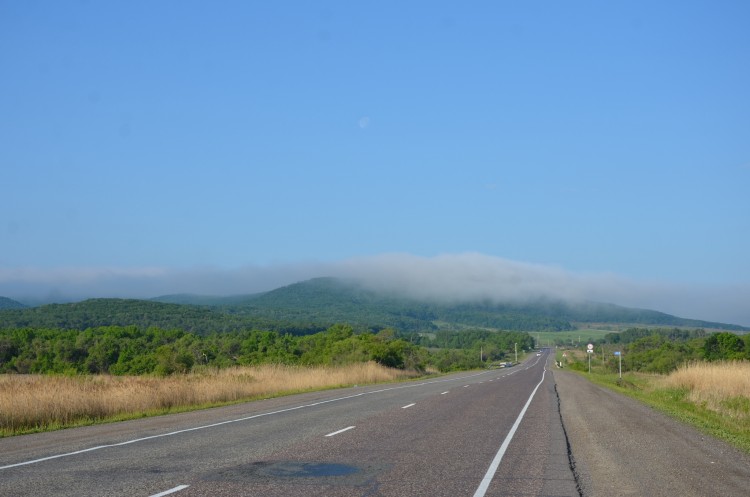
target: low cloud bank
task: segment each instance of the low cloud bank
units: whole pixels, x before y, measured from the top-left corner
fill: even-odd
[[[541,297],[561,298],[567,300],[578,300],[586,298],[586,285],[582,279],[558,267],[524,263],[478,254],[443,255],[431,258],[427,258],[404,254],[389,254],[379,256],[343,261],[334,268],[336,275],[357,280],[369,288],[401,294],[415,298],[466,301],[484,299],[499,301],[521,301]]]
[[[98,297],[146,298],[175,293],[189,293],[207,295],[226,295],[256,293],[319,276],[330,276],[352,279],[369,288],[395,293],[415,298],[466,301],[481,299],[500,301],[521,301],[542,297],[557,298],[571,301],[590,300],[656,310],[689,318],[717,321],[750,326],[750,286],[688,286],[659,282],[636,281],[612,274],[579,274],[555,266],[524,263],[481,254],[469,253],[422,257],[406,254],[389,254],[351,259],[330,263],[303,263],[266,266],[250,266],[234,269],[199,267],[187,269],[153,268],[116,268],[0,269],[0,295],[24,301],[62,301]]]

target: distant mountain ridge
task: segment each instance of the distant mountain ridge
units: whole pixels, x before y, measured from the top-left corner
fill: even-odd
[[[0,310],[11,309],[22,309],[27,307],[27,306],[19,302],[9,298],[0,296]]]
[[[521,303],[423,301],[390,295],[367,289],[355,283],[333,278],[316,278],[257,294],[221,297],[186,294],[167,295],[148,300],[120,299],[94,299],[68,304],[52,304],[31,308],[17,307],[0,309],[0,328],[35,327],[75,329],[114,325],[181,329],[201,334],[256,329],[263,329],[296,334],[304,334],[319,331],[337,323],[347,323],[361,330],[375,330],[393,328],[402,332],[427,332],[445,329],[487,328],[514,331],[563,331],[576,329],[579,324],[604,323],[667,327],[686,327],[750,332],[750,328],[729,324],[681,318],[653,310],[627,308],[618,305],[590,302],[574,304],[556,300],[542,299]]]
[[[470,326],[529,331],[555,330],[559,331],[574,329],[576,323],[616,323],[640,325],[673,326],[740,331],[750,331],[750,328],[732,324],[682,318],[654,310],[630,308],[607,303],[585,302],[574,304],[559,300],[541,299],[524,303],[462,302],[456,303],[432,302],[393,296],[367,289],[355,283],[334,278],[322,277],[296,283],[254,295],[240,295],[204,301],[200,304],[217,306],[226,312],[242,315],[247,314],[264,315],[283,314],[310,319],[325,318],[329,321],[338,322],[345,321],[372,325],[376,323],[405,330],[419,329],[423,331],[439,328],[435,322],[452,324],[461,327]]]
[[[151,301],[172,304],[178,304],[202,306],[225,306],[229,305],[240,304],[254,297],[259,294],[252,294],[228,296],[199,295],[195,294],[186,294],[175,294],[165,295],[149,299]]]
[[[107,298],[97,298],[74,303],[60,304],[48,304],[33,308],[0,310],[0,328],[36,328],[84,330],[90,328],[109,326],[137,326],[143,328],[156,327],[169,330],[176,329],[205,335],[214,332],[229,332],[256,329],[302,334],[320,331],[327,327],[292,323],[278,319],[273,321],[249,316],[240,316],[203,306],[167,303],[147,300]]]

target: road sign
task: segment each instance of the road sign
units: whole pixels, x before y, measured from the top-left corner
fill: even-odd
[[[616,356],[620,356],[621,354],[621,352],[619,351],[615,351],[614,354]]]
[[[592,351],[594,347],[593,344],[588,344],[587,347],[588,350],[591,351]]]
[[[588,352],[586,353],[592,354],[594,351],[590,349],[586,351]]]

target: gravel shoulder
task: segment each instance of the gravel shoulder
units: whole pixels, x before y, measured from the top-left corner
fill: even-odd
[[[723,442],[706,435],[643,404],[594,384],[577,374],[555,369],[554,374],[560,402],[560,411],[583,496],[657,496],[703,497],[712,496],[737,497],[750,495],[750,456]]]

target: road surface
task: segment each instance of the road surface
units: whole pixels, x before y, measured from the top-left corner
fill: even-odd
[[[145,497],[250,496],[416,496],[443,497],[526,496],[571,497],[624,496],[737,497],[750,495],[750,456],[670,419],[637,402],[592,384],[580,375],[544,367],[552,362],[546,353],[513,368],[451,375],[431,380],[317,392],[183,414],[39,434],[0,439],[0,496],[141,496]]]
[[[568,436],[579,484],[584,496],[681,497],[750,497],[750,455],[739,451],[725,443],[703,434],[638,402],[591,383],[581,376],[570,372],[555,370],[554,374],[560,398],[562,417]]]
[[[344,389],[300,395],[172,416],[0,439],[0,495],[5,496],[212,496],[512,496],[579,496],[559,415],[553,376],[545,368],[546,354],[512,368],[457,374],[426,381]]]

